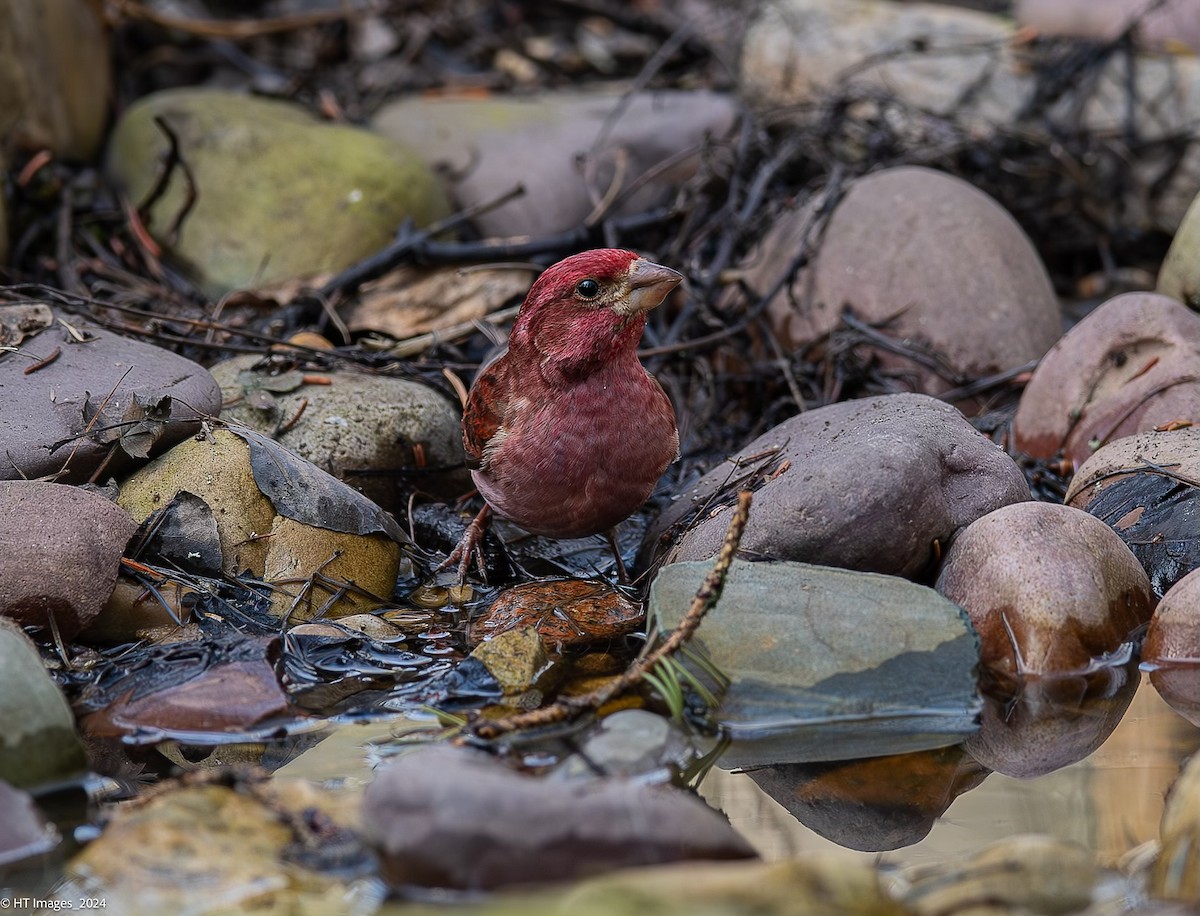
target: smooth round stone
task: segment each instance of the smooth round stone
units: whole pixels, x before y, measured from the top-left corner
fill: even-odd
[[[1039,459],[1051,459],[1061,454],[1078,468],[1099,448],[1112,441],[1182,420],[1195,420],[1200,414],[1200,316],[1175,300],[1157,293],[1125,293],[1108,300],[1076,325],[1045,355],[1024,391],[1014,419],[1015,446],[1020,450]]]
[[[966,610],[979,634],[984,683],[993,678],[1008,684],[1030,676],[1082,675],[1094,661],[1136,637],[1138,630],[1148,622],[1156,602],[1146,573],[1128,548],[1106,524],[1076,508],[1028,501],[1003,507],[970,524],[953,542],[937,580],[936,589]]]
[[[1135,660],[1105,666],[1084,676],[1027,680],[1019,686],[1015,695],[992,696],[985,692],[979,732],[968,737],[964,744],[971,757],[990,770],[1015,778],[1032,778],[1049,773],[1084,759],[1101,746],[1117,727],[1133,699],[1140,680]]]
[[[1143,660],[1152,665],[1183,661],[1190,661],[1200,665],[1200,569],[1194,570],[1174,585],[1162,599],[1155,611],[1147,632],[1142,651]]]
[[[881,366],[898,374],[898,383],[926,393],[939,394],[966,380],[1017,368],[1041,357],[1061,335],[1062,323],[1058,302],[1041,259],[1021,227],[998,202],[959,178],[925,168],[901,167],[878,171],[854,182],[829,218],[823,236],[808,239],[816,249],[813,265],[771,301],[768,314],[782,337],[794,348],[804,348],[826,337],[841,324],[843,310],[925,355],[934,354],[946,368],[940,374],[905,356],[873,347]],[[811,208],[784,214],[748,259],[747,282],[761,295],[772,289],[800,252]]]
[[[39,627],[48,636],[52,625],[64,640],[70,640],[99,615],[114,588],[128,542],[137,530],[137,524],[124,509],[100,495],[75,487],[41,481],[0,481],[0,576],[0,616],[23,626]]]
[[[1003,451],[977,432],[955,407],[923,395],[902,394],[843,402],[796,415],[758,438],[680,495],[656,522],[646,544],[661,544],[666,563],[715,557],[723,541],[736,492],[751,481],[762,481],[740,545],[743,556],[781,559],[917,578],[933,571],[939,545],[947,545],[955,532],[1000,506],[1030,499],[1023,473]],[[705,514],[685,528],[690,515],[701,509]]]
[[[632,780],[549,780],[523,775],[492,756],[463,748],[438,745],[417,748],[380,769],[364,796],[362,828],[379,855],[380,873],[393,887],[418,886],[479,890],[509,885],[565,881],[620,868],[690,860],[746,859],[755,855],[748,843],[730,827],[725,818],[688,792],[672,788],[643,786]]]
[[[406,508],[408,495],[415,489],[445,495],[460,494],[470,481],[463,467],[461,411],[444,395],[423,382],[345,371],[303,373],[295,368],[276,373],[254,369],[264,361],[251,353],[218,363],[210,370],[221,388],[226,405],[223,416],[254,428],[351,486],[381,506],[397,514]]]
[[[596,190],[623,189],[637,180],[642,187],[616,204],[613,215],[642,212],[658,204],[696,173],[702,162],[700,150],[708,140],[729,134],[739,110],[732,96],[705,90],[616,92],[568,90],[537,93],[533,96],[492,95],[486,98],[444,98],[417,96],[390,102],[379,110],[373,122],[379,132],[411,145],[431,165],[450,173],[454,198],[465,208],[493,201],[520,185],[524,194],[478,214],[472,221],[482,234],[494,236],[541,235],[572,231],[596,209]],[[657,168],[668,161],[671,168]]]
[[[387,246],[408,217],[419,227],[448,215],[449,205],[436,177],[412,151],[396,142],[359,128],[322,122],[298,105],[219,90],[186,88],[162,91],[139,100],[126,111],[114,129],[108,152],[108,170],[136,205],[145,199],[157,178],[157,165],[169,149],[169,141],[154,119],[161,118],[178,137],[180,153],[194,174],[196,199],[174,240],[169,230],[186,201],[186,180],[177,168],[162,196],[150,207],[149,232],[213,294],[253,285],[263,286],[341,269]]]
[[[1178,581],[1161,600],[1150,623],[1142,649],[1142,658],[1148,668],[1151,683],[1172,708],[1195,725],[1200,726],[1200,568]]]
[[[9,319],[18,312],[40,329],[31,328],[20,342],[21,354],[0,352],[0,479],[30,479],[54,475],[59,482],[84,482],[104,463],[108,475],[118,475],[198,431],[202,418],[220,413],[221,391],[208,371],[196,363],[157,346],[120,336],[94,325],[81,316],[37,306],[0,306],[0,338]],[[83,337],[82,342],[60,322],[65,322]]]

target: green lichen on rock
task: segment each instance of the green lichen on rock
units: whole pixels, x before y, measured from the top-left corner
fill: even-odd
[[[181,89],[156,93],[131,106],[116,126],[109,148],[108,169],[136,206],[149,196],[170,143],[158,119],[178,138],[180,155],[194,176],[196,200],[174,239],[170,229],[187,200],[188,183],[182,169],[175,167],[165,192],[150,206],[149,232],[212,294],[250,286],[263,286],[343,268],[386,245],[406,218],[421,226],[447,215],[450,207],[436,178],[417,156],[396,142],[355,127],[323,123],[297,105],[217,90]]]

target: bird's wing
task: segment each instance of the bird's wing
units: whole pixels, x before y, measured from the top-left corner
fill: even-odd
[[[482,467],[485,462],[485,449],[496,437],[504,422],[510,398],[508,360],[499,359],[483,366],[470,389],[464,410],[463,423],[464,443],[467,465],[474,469]]]

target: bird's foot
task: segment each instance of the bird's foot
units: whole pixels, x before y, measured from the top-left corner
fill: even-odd
[[[457,565],[458,581],[459,586],[464,585],[472,556],[475,560],[481,577],[486,584],[486,569],[482,549],[483,539],[491,513],[490,507],[486,503],[467,527],[455,549],[437,568],[437,573]]]
[[[612,551],[615,562],[618,584],[623,585],[629,585],[629,577],[622,557],[617,538],[617,527],[612,527],[607,533],[607,537],[609,545]]]

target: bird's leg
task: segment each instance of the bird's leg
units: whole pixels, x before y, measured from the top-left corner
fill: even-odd
[[[615,526],[607,531],[607,536],[608,542],[615,559],[618,583],[625,586],[629,583],[628,574],[619,547],[617,537],[617,527]]]
[[[436,568],[439,572],[458,563],[458,581],[460,585],[464,584],[472,556],[474,556],[482,579],[486,582],[486,570],[482,550],[482,542],[491,513],[491,508],[486,502],[483,507],[467,527],[454,551]]]

